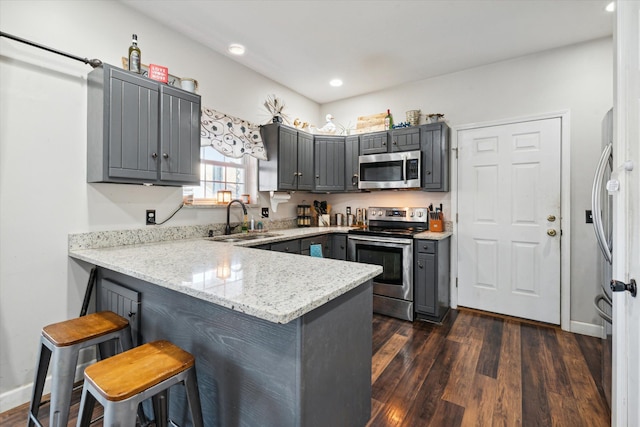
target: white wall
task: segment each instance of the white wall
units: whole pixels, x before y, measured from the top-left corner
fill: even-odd
[[[3,31],[81,56],[119,65],[129,46],[131,33],[138,34],[144,62],[167,65],[172,75],[197,78],[204,105],[262,124],[269,119],[261,104],[272,92],[284,98],[291,116],[320,123],[327,112],[334,114],[337,123],[356,123],[356,117],[391,109],[397,121],[404,121],[404,112],[413,109],[444,113],[452,126],[567,109],[571,110],[572,176],[572,319],[583,323],[600,323],[590,304],[597,289],[595,269],[597,254],[591,226],[584,223],[584,210],[589,208],[591,174],[599,153],[601,119],[612,103],[612,41],[607,39],[426,80],[390,90],[327,105],[321,108],[316,104],[159,25],[117,2],[91,1],[0,1],[0,27]],[[171,213],[181,200],[181,189],[86,183],[86,76],[91,67],[1,37],[0,42],[0,344],[0,412],[27,401],[34,370],[38,336],[42,325],[78,315],[88,275],[88,266],[67,259],[67,234],[76,232],[143,227],[146,208],[155,208],[160,219]],[[339,212],[347,206],[444,204],[445,214],[450,215],[450,194],[414,192],[388,192],[350,195],[294,194],[290,203],[280,205],[275,218],[294,217],[296,204],[303,201],[326,200]],[[168,225],[202,224],[225,221],[223,210],[182,209]],[[262,193],[260,203],[269,206]]]
[[[87,266],[67,258],[67,234],[79,232],[145,227],[144,216],[146,208],[156,208],[159,220],[167,216],[182,202],[181,188],[172,188],[86,183],[86,76],[92,67],[4,38],[0,38],[0,405],[0,412],[28,401],[34,370],[38,339],[42,325],[78,316],[88,276]],[[118,2],[90,1],[1,1],[0,6],[0,27],[2,31],[83,57],[94,58],[119,66],[128,49],[132,33],[137,33],[144,63],[157,63],[168,67],[172,75],[197,78],[203,105],[258,123],[266,123],[269,118],[262,104],[268,95],[276,94],[286,100],[287,110],[315,120],[320,117],[317,104],[159,25]],[[182,209],[168,225],[205,224],[224,221],[224,210]],[[275,217],[293,217],[293,209],[281,208]]]
[[[378,113],[390,108],[396,122],[405,121],[405,111],[419,109],[424,113],[444,113],[449,125],[453,127],[482,122],[536,115],[547,112],[570,111],[571,167],[571,313],[572,327],[587,332],[598,331],[590,325],[602,325],[591,303],[599,290],[597,269],[599,253],[591,224],[585,224],[585,210],[592,208],[590,194],[594,170],[600,154],[601,136],[601,121],[613,103],[613,41],[607,38],[446,75],[359,97],[322,106],[322,114],[331,113],[340,124],[356,123],[357,116]],[[423,193],[419,199],[435,203],[444,198],[445,216],[450,217],[450,194]],[[366,205],[372,202],[382,204],[394,201],[389,194],[372,200],[373,196],[367,196],[367,204],[356,197],[344,200],[349,203]],[[344,203],[333,203],[340,209]]]

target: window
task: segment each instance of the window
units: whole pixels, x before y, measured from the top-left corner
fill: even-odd
[[[216,150],[210,146],[203,146],[201,149],[201,155],[200,186],[196,187],[184,187],[185,194],[192,191],[194,200],[199,200],[206,203],[215,203],[218,190],[229,190],[232,194],[232,199],[241,199],[243,194],[248,194],[252,195],[251,199],[254,199],[255,178],[254,177],[258,160],[246,155],[241,158],[234,158],[228,157]]]

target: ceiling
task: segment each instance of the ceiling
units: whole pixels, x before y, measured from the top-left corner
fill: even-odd
[[[150,17],[202,44],[320,104],[372,92],[402,84],[612,35],[614,14],[603,11],[609,0],[386,0],[382,1],[352,0],[291,0],[279,1],[263,0],[243,1],[170,0],[154,1],[151,8],[149,0],[119,0]],[[230,43],[240,43],[247,47],[245,55],[238,58],[227,52]],[[332,78],[342,78],[344,86],[336,88],[328,85]]]

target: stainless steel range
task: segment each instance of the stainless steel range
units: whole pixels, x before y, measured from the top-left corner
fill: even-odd
[[[367,209],[368,228],[350,230],[348,238],[348,254],[349,260],[359,262],[379,265],[383,267],[383,273],[373,279],[373,312],[412,321],[414,317],[413,298],[413,235],[428,230],[428,213],[427,208],[406,207],[371,207]]]

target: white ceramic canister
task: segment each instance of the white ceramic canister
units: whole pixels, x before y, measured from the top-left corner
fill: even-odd
[[[195,93],[198,87],[198,81],[192,78],[182,78],[181,81],[181,87],[182,89],[192,93]]]

